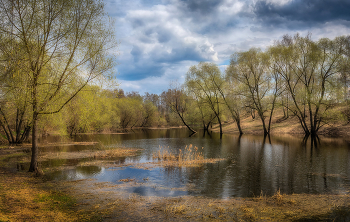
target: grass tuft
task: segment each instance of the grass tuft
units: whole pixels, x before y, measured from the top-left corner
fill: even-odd
[[[206,163],[216,163],[214,162],[225,160],[224,158],[210,159],[206,159],[203,154],[197,146],[193,146],[191,143],[190,145],[186,146],[184,150],[180,149],[179,150],[177,154],[174,153],[165,147],[159,146],[159,150],[155,152],[154,152],[152,156],[153,160],[156,160],[164,166],[190,167],[196,167]]]
[[[283,199],[284,199],[282,194],[281,193],[279,188],[278,191],[276,191],[274,195],[273,194],[272,199],[274,199],[277,204],[280,205],[283,203]]]
[[[186,205],[184,204],[176,204],[174,205],[168,205],[165,210],[166,213],[169,214],[175,215],[178,214],[184,214],[186,210]]]

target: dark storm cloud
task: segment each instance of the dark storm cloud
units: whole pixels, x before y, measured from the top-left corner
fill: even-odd
[[[225,33],[228,29],[235,28],[239,24],[240,16],[247,12],[244,10],[248,9],[251,3],[243,1],[235,1],[230,3],[226,0],[177,0],[177,7],[179,14],[179,19],[187,18],[191,18],[191,29],[196,30],[194,31],[201,35],[210,34]],[[238,3],[241,5],[246,5],[237,11],[236,9],[221,11],[227,7],[231,7],[234,3]]]
[[[217,10],[215,9],[224,1],[222,0],[180,0],[181,4],[182,2],[183,4],[189,12],[194,12],[199,13],[203,15],[205,15],[209,13],[212,13]]]
[[[254,12],[258,19],[266,25],[269,26],[277,26],[281,25],[293,27],[304,28],[312,27],[312,26],[332,21],[350,21],[350,0],[294,0],[286,4],[282,5],[270,3],[266,1],[259,1],[255,4],[254,8]]]

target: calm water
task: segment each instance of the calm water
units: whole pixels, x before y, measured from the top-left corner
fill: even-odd
[[[108,169],[98,166],[79,166],[70,170],[58,171],[48,175],[51,179],[62,180],[74,180],[88,178],[94,178],[102,182],[122,183],[120,179],[129,178],[143,184],[133,187],[125,188],[127,192],[132,192],[142,195],[163,196],[200,195],[218,198],[259,196],[261,192],[266,195],[273,195],[279,188],[282,193],[344,193],[350,191],[350,144],[342,139],[323,139],[317,140],[312,143],[310,137],[306,142],[303,138],[283,136],[279,137],[263,138],[263,136],[237,135],[224,135],[221,141],[218,134],[205,135],[198,133],[191,137],[186,129],[169,129],[165,130],[144,130],[136,131],[125,134],[112,134],[80,135],[73,139],[77,141],[98,141],[105,146],[112,147],[134,147],[143,149],[136,157],[108,160],[116,166]],[[191,144],[198,147],[203,147],[203,153],[206,158],[225,158],[227,160],[192,168],[179,167],[155,168],[148,170],[129,167],[117,167],[122,163],[139,163],[152,161],[152,153],[158,151],[160,146],[165,147],[175,153]],[[51,147],[43,148],[42,152],[73,152],[94,148],[94,146],[77,146]],[[68,165],[75,166],[82,162],[91,161],[91,159],[76,159],[71,160],[55,160],[43,162],[42,166],[53,166]],[[50,137],[44,139],[53,143],[63,139],[59,137]]]

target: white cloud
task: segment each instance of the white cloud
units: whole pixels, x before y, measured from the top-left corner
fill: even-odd
[[[286,4],[292,1],[293,0],[267,0],[266,2],[281,6]]]
[[[337,36],[350,33],[350,25],[348,21],[338,22],[326,22],[320,25],[308,27],[296,25],[290,28],[287,23],[280,22],[278,26],[264,26],[264,21],[254,13],[254,4],[263,0],[221,0],[219,5],[206,0],[208,8],[201,8],[199,13],[195,8],[188,8],[182,0],[155,0],[143,1],[105,0],[107,9],[111,16],[116,18],[116,35],[120,42],[120,56],[116,59],[119,64],[117,68],[120,74],[117,79],[121,83],[120,87],[127,91],[158,93],[168,88],[170,82],[177,79],[180,83],[184,82],[184,77],[190,65],[196,65],[200,61],[209,61],[224,65],[219,68],[223,70],[234,52],[246,50],[252,47],[258,47],[264,49],[272,44],[276,40],[280,40],[284,34],[294,35],[297,31],[304,36],[310,31],[314,40],[324,37],[333,38]],[[288,4],[293,0],[266,0],[267,3],[280,6]],[[198,8],[203,6],[197,3]]]
[[[245,4],[244,3],[244,2],[237,0],[226,0],[223,4],[219,6],[218,11],[224,15],[231,14],[236,14],[242,11]]]

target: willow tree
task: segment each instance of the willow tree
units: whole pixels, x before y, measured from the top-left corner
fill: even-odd
[[[220,130],[220,137],[222,134],[222,122],[221,118],[222,112],[222,99],[220,91],[218,88],[222,89],[224,82],[221,73],[217,65],[210,63],[206,63],[202,62],[195,66],[191,66],[187,72],[186,79],[185,83],[187,88],[191,91],[196,92],[197,99],[204,101],[210,108],[213,113],[218,121]]]
[[[188,106],[190,102],[189,97],[185,94],[183,89],[181,89],[177,84],[176,86],[172,86],[172,88],[167,91],[164,91],[161,95],[162,100],[166,103],[167,107],[180,118],[182,122],[192,133],[191,135],[197,132],[189,125],[185,119],[189,111]]]
[[[18,60],[18,54],[21,50],[17,44],[13,44],[12,49],[12,53],[8,54],[0,52],[0,93],[0,131],[4,133],[3,137],[7,139],[10,144],[20,144],[28,139],[31,127],[31,116],[29,104],[30,94],[27,89],[28,78],[24,74],[25,71],[22,65]],[[0,41],[0,50],[3,45],[7,41]],[[6,39],[3,35],[1,39]]]
[[[339,76],[343,68],[343,60],[347,42],[345,37],[338,37],[333,40],[322,38],[316,42],[311,40],[311,36],[302,37],[298,35],[292,36],[284,36],[283,40],[276,43],[276,45],[270,48],[271,54],[275,69],[281,76],[285,84],[293,103],[288,108],[298,119],[306,135],[316,135],[320,128],[327,123],[327,112],[335,103],[338,90],[336,86],[337,76]]]
[[[1,47],[1,53],[10,55],[13,51],[11,47],[15,42],[21,48],[18,61],[25,70],[24,74],[28,80],[27,89],[30,94],[30,100],[32,115],[32,154],[29,172],[37,171],[38,151],[37,140],[38,136],[37,125],[38,119],[41,115],[57,113],[89,83],[100,77],[106,78],[112,76],[110,71],[113,66],[113,61],[109,54],[112,47],[116,46],[113,35],[113,29],[105,12],[102,1],[94,0],[77,0],[73,1],[59,0],[1,0],[0,7],[0,33],[1,41],[6,41]]]
[[[197,91],[197,90],[189,88],[187,88],[187,91],[188,95],[192,97],[195,102],[196,106],[197,107],[193,110],[197,110],[198,108],[198,112],[194,113],[195,120],[199,115],[203,125],[204,133],[209,132],[209,128],[213,121],[216,117],[213,113],[210,107],[207,103],[206,100],[201,97],[200,92]],[[199,113],[200,115],[197,114]]]
[[[276,100],[277,96],[280,93],[279,80],[277,73],[270,70],[270,65],[269,54],[260,51],[260,49],[253,48],[245,52],[236,53],[231,60],[230,66],[233,67],[229,70],[235,70],[228,73],[232,78],[237,80],[243,86],[245,93],[243,93],[251,102],[261,120],[264,132],[264,135],[270,134],[271,122]],[[267,115],[269,118],[267,123],[266,121]]]

